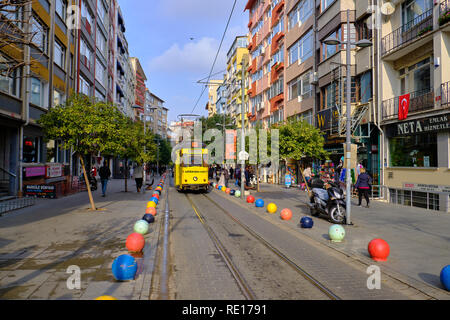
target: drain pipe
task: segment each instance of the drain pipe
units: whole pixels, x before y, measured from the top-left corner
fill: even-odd
[[[29,87],[30,75],[30,45],[26,44],[30,42],[30,29],[32,4],[31,2],[26,5],[24,12],[24,31],[25,35],[24,56],[24,70],[21,81],[22,87],[21,91],[22,101],[22,120],[26,122],[21,125],[19,135],[19,189],[18,196],[21,197],[23,196],[23,151],[24,129],[25,126],[28,126],[29,122],[29,99],[30,91]]]

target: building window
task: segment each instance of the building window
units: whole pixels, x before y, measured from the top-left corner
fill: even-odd
[[[101,92],[96,89],[95,92],[95,97],[101,101],[105,101],[105,97]]]
[[[98,16],[103,24],[104,24],[105,20],[106,13],[106,9],[105,8],[102,0],[98,0],[97,8],[97,12]]]
[[[335,2],[335,0],[321,0],[321,12],[325,11],[329,6]]]
[[[420,95],[430,92],[433,82],[433,78],[432,57],[429,57],[417,63],[406,68],[399,69],[400,79],[401,94],[416,92],[419,96]]]
[[[278,80],[270,87],[269,100],[283,93],[284,92],[283,83],[284,80],[282,76],[279,80]]]
[[[40,137],[36,137],[24,136],[23,147],[23,162],[26,163],[37,163],[41,162],[41,141]]]
[[[291,81],[288,85],[289,89],[288,96],[288,100],[296,99],[296,98],[300,96],[304,99],[310,98],[312,95],[312,87],[310,83],[310,80],[311,72],[307,72],[307,73],[302,75]]]
[[[42,52],[47,53],[48,33],[48,29],[38,18],[33,15],[31,24],[32,40],[33,44],[42,51]]]
[[[294,45],[289,48],[289,63],[290,65],[294,63],[298,60],[302,62],[311,57],[313,53],[313,34],[311,29],[307,34],[297,41]]]
[[[104,81],[105,77],[106,69],[97,58],[96,63],[96,67],[95,71],[96,79],[103,85],[104,85]]]
[[[302,0],[304,1],[300,1],[288,15],[288,30],[291,30],[295,25],[303,23],[310,17],[314,10],[314,0]]]
[[[327,59],[333,55],[338,51],[338,46],[340,45],[328,45],[324,43],[322,43],[322,61]],[[341,31],[340,26],[337,30],[328,35],[325,39],[332,36],[336,37],[339,41],[341,38]]]
[[[403,25],[409,25],[408,29],[419,23],[425,19],[429,16],[425,16],[419,21],[414,21],[416,23],[411,23],[417,18],[433,8],[433,0],[408,0],[402,3],[402,19]]]
[[[93,52],[92,51],[87,44],[85,39],[83,38],[81,38],[80,45],[80,50],[81,60],[82,62],[87,68],[89,71],[91,68],[91,57],[93,56]]]
[[[65,47],[62,45],[57,41],[55,41],[54,46],[54,62],[64,70],[65,52]]]
[[[106,39],[105,37],[99,28],[97,26],[97,34],[96,32],[97,38],[97,47],[103,56],[105,57],[106,43]]]
[[[390,161],[390,167],[438,167],[437,133],[428,133],[426,134],[419,134],[407,136],[394,137],[389,139]]]
[[[12,72],[8,72],[7,67],[7,63],[0,53],[0,91],[4,92],[10,95],[18,97],[20,96],[20,70],[15,70]]]
[[[368,21],[373,17],[370,15],[364,18],[357,21],[355,25],[358,39],[359,40],[365,39],[370,40],[372,39],[372,35],[373,33],[371,28],[369,28]]]
[[[357,81],[358,83],[358,96],[361,102],[363,103],[367,103],[371,98],[372,100],[372,73],[373,72],[369,71],[360,76]]]
[[[58,106],[64,103],[65,101],[65,95],[56,90],[54,90],[53,94],[53,98],[54,106]]]
[[[66,19],[67,4],[65,0],[56,0],[55,3],[55,10],[56,12],[59,16],[65,23]]]
[[[81,16],[87,20],[91,28],[94,26],[94,16],[88,6],[85,0],[83,2],[82,0]],[[92,32],[92,28],[91,30],[87,30],[91,32]]]
[[[284,44],[278,51],[278,52],[274,54],[271,60],[271,67],[278,63],[284,62]]]
[[[89,83],[84,77],[80,76],[80,92],[85,95],[90,96],[90,89],[91,85]]]

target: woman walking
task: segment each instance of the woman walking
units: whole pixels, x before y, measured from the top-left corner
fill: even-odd
[[[369,191],[371,187],[372,183],[372,179],[368,173],[367,175],[365,168],[360,168],[360,174],[356,183],[355,186],[358,190],[359,196],[359,202],[358,206],[362,206],[362,198],[364,195],[365,201],[366,199],[367,206],[365,207],[369,208]]]

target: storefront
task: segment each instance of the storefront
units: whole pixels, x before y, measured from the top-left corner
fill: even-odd
[[[386,138],[385,181],[388,192],[389,201],[397,204],[415,206],[433,210],[449,212],[450,169],[449,164],[449,151],[450,113],[399,122],[385,126]]]

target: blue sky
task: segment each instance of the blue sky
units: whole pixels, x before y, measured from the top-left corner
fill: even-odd
[[[129,46],[130,56],[139,58],[147,77],[147,86],[150,91],[165,101],[165,105],[169,110],[168,121],[176,120],[178,114],[191,112],[203,88],[197,81],[208,76],[233,4],[234,0],[118,0],[124,17],[126,29],[125,33]],[[221,71],[226,69],[226,54],[236,36],[247,34],[248,11],[243,11],[248,0],[238,0],[218,58],[213,73]],[[207,114],[205,108],[208,97],[207,90],[193,113],[203,115]]]

